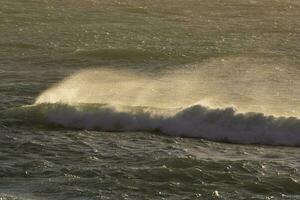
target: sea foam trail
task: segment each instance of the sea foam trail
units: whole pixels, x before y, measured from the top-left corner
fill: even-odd
[[[66,128],[73,128],[93,130],[112,131],[157,131],[161,133],[174,136],[197,137],[217,141],[222,141],[234,143],[251,144],[279,145],[294,146],[300,146],[300,119],[293,117],[281,117],[267,116],[261,113],[238,113],[234,108],[213,109],[199,105],[194,105],[186,108],[175,110],[162,110],[143,107],[126,107],[121,108],[105,105],[94,105],[80,104],[76,105],[56,104],[40,104],[32,107],[28,107],[26,113],[34,111],[34,115],[40,112],[43,116],[37,118],[43,119],[43,123],[62,126]]]

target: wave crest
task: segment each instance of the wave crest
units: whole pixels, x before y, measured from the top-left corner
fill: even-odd
[[[234,143],[276,145],[300,146],[300,119],[293,117],[281,117],[267,116],[261,113],[238,113],[234,108],[214,109],[200,105],[195,105],[181,109],[160,109],[145,107],[113,106],[105,104],[79,104],[75,105],[57,104],[41,104],[22,108],[21,115],[19,109],[17,116],[23,116],[23,119],[37,121],[50,125],[56,125],[68,128],[108,131],[157,131],[161,133],[174,136],[193,137],[202,138],[217,141],[222,141]]]

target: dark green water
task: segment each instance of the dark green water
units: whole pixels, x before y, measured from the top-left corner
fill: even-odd
[[[145,1],[132,0],[120,1],[94,0],[0,0],[0,199],[193,199],[300,199],[300,162],[299,137],[300,123],[297,118],[300,110],[300,55],[300,2],[295,0],[227,0],[219,1],[181,0]],[[142,113],[141,121],[146,125],[135,127],[126,127],[140,115],[129,113],[106,113],[105,117],[112,115],[116,117],[116,126],[103,128],[103,112],[96,113],[88,105],[87,114],[72,108],[53,110],[41,106],[21,107],[33,104],[42,92],[74,73],[84,69],[103,70],[131,70],[135,73],[152,80],[160,79],[161,74],[172,74],[175,70],[178,78],[187,73],[194,76],[186,81],[198,83],[189,101],[204,100],[215,106],[237,105],[242,111],[253,111],[265,114],[283,115],[287,118],[267,118],[261,115],[232,116],[231,111],[223,117],[223,111],[212,111],[197,107],[177,115],[173,118],[160,121]],[[197,129],[173,128],[183,122],[188,124],[194,117],[204,119],[209,125],[217,123],[219,136],[213,136],[204,131],[198,135]],[[184,89],[171,97],[179,100],[178,95],[185,93]],[[230,143],[213,142],[200,138],[206,138]],[[242,131],[241,137],[237,139],[237,130]],[[254,145],[258,144],[272,144],[274,146]],[[177,137],[179,136],[194,136],[195,138]],[[115,118],[109,118],[109,122],[114,122]],[[196,121],[197,128],[203,126]],[[249,140],[245,133],[251,136]],[[128,117],[123,123],[124,116]]]

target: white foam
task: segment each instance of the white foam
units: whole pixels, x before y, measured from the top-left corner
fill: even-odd
[[[195,105],[179,110],[167,111],[155,109],[130,107],[125,109],[121,109],[110,106],[75,106],[56,104],[52,105],[51,109],[47,108],[46,119],[47,123],[58,125],[68,128],[73,128],[108,131],[158,131],[164,134],[176,136],[195,137],[218,141],[223,141],[235,143],[277,145],[300,146],[300,119],[293,117],[282,117],[266,116],[260,113],[237,113],[234,108],[212,109],[199,105]]]
[[[127,70],[97,69],[80,71],[67,78],[60,83],[45,91],[37,99],[34,106],[39,113],[39,107],[46,116],[46,122],[52,124],[63,126],[69,128],[74,128],[109,131],[158,131],[165,134],[178,136],[197,137],[213,140],[247,144],[254,143],[259,144],[282,145],[300,146],[300,119],[293,117],[276,117],[282,115],[289,116],[293,113],[298,116],[297,112],[290,112],[299,108],[292,102],[286,101],[284,106],[280,108],[279,100],[275,101],[276,96],[271,95],[268,101],[266,90],[259,90],[264,86],[270,84],[264,76],[258,80],[264,80],[262,85],[257,85],[249,90],[249,84],[239,87],[235,87],[245,79],[237,74],[223,78],[208,75],[217,73],[219,68],[214,66],[221,63],[212,63],[213,67],[207,66],[179,71],[173,70],[169,73],[160,73],[155,76],[138,73],[137,71]],[[258,83],[252,78],[262,74],[257,71],[261,67],[253,67],[254,72],[246,76],[252,81],[247,83]],[[111,105],[128,105],[127,107],[121,106],[107,106],[99,105],[107,102]],[[237,62],[230,62],[225,65],[231,69],[231,64],[240,64],[239,58]],[[202,69],[217,69],[212,74]],[[288,95],[282,93],[281,97],[287,100]],[[229,105],[232,103],[236,106],[239,112]],[[149,107],[157,107],[165,109],[153,109]],[[227,90],[235,91],[227,94]],[[183,109],[174,109],[179,106]],[[221,70],[222,74],[227,71]],[[249,96],[245,94],[250,91]],[[252,113],[246,111],[257,111]],[[241,63],[246,64],[242,59]]]

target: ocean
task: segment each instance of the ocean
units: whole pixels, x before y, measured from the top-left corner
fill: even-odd
[[[162,199],[169,200],[194,199],[295,200],[300,199],[300,51],[300,1],[291,0],[124,0],[0,0],[0,200],[55,199]]]

